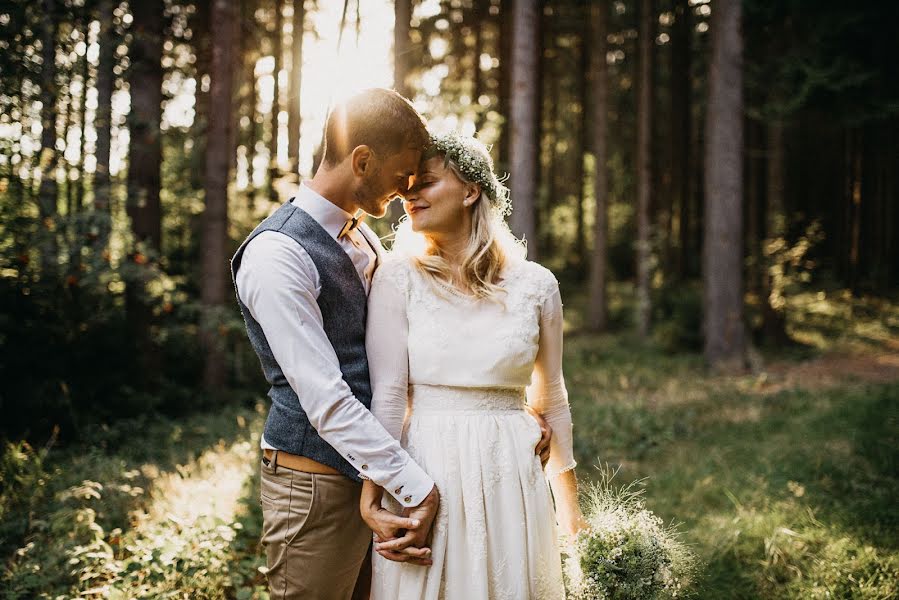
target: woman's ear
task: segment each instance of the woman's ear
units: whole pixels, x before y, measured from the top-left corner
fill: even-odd
[[[463,201],[463,206],[472,206],[480,198],[481,194],[481,188],[479,184],[473,183],[469,183],[466,187],[466,195]]]

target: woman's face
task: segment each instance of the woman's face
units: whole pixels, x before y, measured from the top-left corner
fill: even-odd
[[[444,166],[444,156],[436,156],[425,161],[421,164],[413,186],[405,196],[404,208],[410,219],[413,231],[428,234],[444,234],[457,235],[466,233],[465,229],[470,227],[471,206],[478,195],[475,187],[462,181],[449,167]]]

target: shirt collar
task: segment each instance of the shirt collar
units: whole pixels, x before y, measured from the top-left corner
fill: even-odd
[[[299,190],[293,201],[294,206],[302,209],[314,219],[335,240],[346,222],[353,216],[331,202],[310,188],[305,183],[301,183]]]

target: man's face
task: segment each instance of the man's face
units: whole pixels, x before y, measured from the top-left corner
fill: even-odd
[[[416,149],[407,149],[402,152],[382,159],[377,155],[373,155],[369,165],[355,193],[355,198],[358,205],[363,211],[374,217],[380,217],[384,215],[391,200],[399,196],[403,196],[408,189],[410,180],[415,174],[416,169],[421,157],[421,151]]]

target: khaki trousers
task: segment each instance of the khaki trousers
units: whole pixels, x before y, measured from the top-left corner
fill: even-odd
[[[368,564],[372,533],[360,516],[359,507],[361,484],[341,475],[314,474],[291,470],[277,465],[276,455],[273,464],[261,464],[261,501],[263,512],[262,544],[266,547],[270,600],[348,600],[367,597],[368,581],[361,581],[360,570]],[[361,588],[353,595],[358,578]]]

